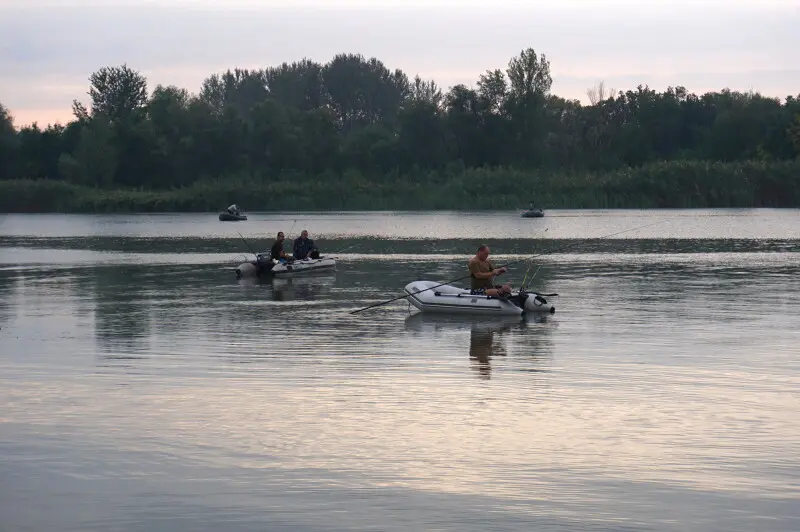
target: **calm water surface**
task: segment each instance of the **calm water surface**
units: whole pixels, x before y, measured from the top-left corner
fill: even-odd
[[[120,215],[0,215],[0,531],[453,530],[798,531],[800,520],[800,210],[757,210],[549,211],[543,219],[520,219],[516,213],[253,213],[245,223],[221,223],[214,214]],[[466,261],[485,240],[499,262],[548,253],[512,267],[506,280],[517,285],[535,271],[534,289],[556,293],[556,314],[519,320],[422,316],[402,300],[351,316],[349,311],[400,295],[406,282],[420,278],[443,281],[464,275]],[[278,229],[294,239],[302,228],[339,262],[337,272],[288,280],[236,281],[233,269],[251,248],[267,249]]]

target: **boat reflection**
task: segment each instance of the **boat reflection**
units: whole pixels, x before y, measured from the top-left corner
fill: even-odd
[[[299,276],[276,277],[269,275],[258,277],[251,276],[239,278],[235,281],[243,288],[250,289],[256,288],[261,289],[271,289],[272,300],[280,302],[286,301],[303,300],[313,299],[335,284],[336,278],[336,271],[321,271]]]
[[[536,367],[527,366],[521,371],[542,371],[541,364],[550,354],[552,349],[551,340],[548,336],[551,329],[551,316],[546,314],[526,316],[461,316],[414,313],[406,319],[406,329],[431,338],[469,332],[469,346],[468,353],[472,367],[481,379],[491,379],[491,361],[493,357],[506,357],[510,354],[523,354],[536,363]],[[459,345],[459,341],[452,344]]]
[[[275,277],[271,278],[273,300],[278,301],[308,300],[320,295],[328,288],[332,287],[336,280],[336,276],[335,272],[325,273],[321,272],[303,276],[291,277]]]

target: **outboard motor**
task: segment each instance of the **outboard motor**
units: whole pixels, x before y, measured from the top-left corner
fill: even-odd
[[[536,312],[541,312],[545,311],[551,314],[555,313],[555,307],[549,304],[545,298],[542,295],[534,293],[532,298],[525,288],[520,289],[520,294],[524,294],[525,299],[523,299],[523,309]]]
[[[262,273],[266,273],[271,272],[275,264],[271,256],[271,251],[266,252],[257,254],[256,259],[257,272],[259,277]]]
[[[519,290],[517,295],[511,297],[510,300],[514,302],[514,304],[521,308],[521,309],[525,310],[525,305],[529,295],[524,287]]]

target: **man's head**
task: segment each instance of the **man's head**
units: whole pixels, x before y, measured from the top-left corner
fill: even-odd
[[[489,245],[483,244],[481,245],[480,245],[477,251],[476,256],[481,260],[486,260],[490,254],[490,250],[488,246]]]
[[[304,229],[301,233],[301,238],[306,239],[308,238],[308,231]]]
[[[277,240],[279,241],[283,241],[285,237],[283,232],[278,232],[277,235]]]

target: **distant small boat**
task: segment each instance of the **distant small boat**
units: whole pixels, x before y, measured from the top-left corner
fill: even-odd
[[[247,220],[247,216],[242,214],[232,214],[227,212],[219,213],[219,221],[242,221]]]
[[[521,217],[526,218],[539,218],[544,216],[544,213],[542,209],[527,209],[521,212]]]
[[[247,216],[241,213],[241,211],[236,204],[232,204],[223,212],[219,214],[219,221],[240,221],[247,220]]]

